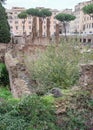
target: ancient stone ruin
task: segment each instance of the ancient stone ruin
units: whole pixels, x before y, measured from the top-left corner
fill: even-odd
[[[7,69],[9,73],[10,85],[11,91],[14,97],[18,98],[22,96],[22,95],[26,95],[31,94],[35,91],[34,90],[31,85],[31,80],[25,63],[24,58],[25,55],[28,55],[30,58],[34,56],[35,58],[37,48],[38,48],[42,51],[44,51],[46,49],[47,45],[43,44],[44,45],[36,44],[29,44],[25,43],[27,44],[0,44],[0,62],[5,62]],[[81,87],[85,87],[89,88],[92,94],[93,94],[93,64],[84,64],[80,65],[80,78],[79,82]],[[44,43],[44,40],[43,41]],[[37,41],[36,42],[37,44]]]
[[[0,43],[0,62],[4,62],[5,54],[7,46],[7,45]]]
[[[84,64],[80,65],[80,84],[83,86],[93,86],[93,64]]]
[[[16,46],[18,45],[14,46],[13,48],[9,47],[5,54],[5,62],[7,69],[9,73],[10,86],[11,90],[12,93],[14,97],[18,98],[22,96],[23,95],[27,95],[32,93],[33,91],[31,87],[31,83],[28,72],[24,63],[23,55],[23,51],[22,51],[24,46],[22,45],[20,45]]]
[[[80,65],[80,81],[79,79],[80,86],[89,91],[90,93],[91,98],[93,99],[93,63],[89,64],[84,64]]]
[[[13,57],[12,53],[10,52],[12,51],[10,51],[6,53],[5,56],[5,62],[7,69],[9,73],[10,84],[12,95],[13,93],[13,96],[17,98],[23,96],[21,95],[29,94],[31,93],[30,88],[31,88],[30,86],[31,84],[29,83],[30,81],[28,77],[27,78],[27,74],[25,66],[21,63],[19,61],[17,57]]]
[[[0,62],[4,62],[6,65],[9,75],[10,85],[11,91],[13,95],[15,98],[19,98],[23,96],[24,95],[28,95],[34,93],[34,89],[32,88],[31,83],[32,82],[30,78],[30,76],[25,63],[25,55],[29,55],[30,58],[34,56],[35,56],[35,54],[38,47],[40,50],[44,50],[46,47],[46,45],[42,46],[44,45],[32,44],[28,44],[23,42],[22,44],[0,44]],[[37,41],[36,42],[37,44]]]

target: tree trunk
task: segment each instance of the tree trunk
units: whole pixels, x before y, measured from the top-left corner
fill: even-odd
[[[59,24],[56,24],[56,43],[58,46],[59,40]]]
[[[51,19],[47,18],[47,36],[49,40],[50,38],[50,20]]]
[[[65,36],[66,42],[67,40],[66,29],[66,23],[64,22],[63,24]]]
[[[42,23],[42,18],[39,18],[39,37],[41,40],[42,36],[42,30],[43,32],[42,28],[42,25],[43,21]]]

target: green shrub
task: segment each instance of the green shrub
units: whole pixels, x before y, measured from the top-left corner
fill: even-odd
[[[0,85],[5,85],[3,86],[9,85],[9,77],[8,72],[5,65],[6,64],[0,63]]]
[[[12,109],[12,104],[4,100],[1,102],[0,103],[0,114],[2,114],[0,115],[5,114],[11,111]]]
[[[54,130],[55,130],[56,126],[56,119],[54,109],[51,105],[51,104],[46,101],[48,100],[45,100],[37,96],[33,96],[33,97],[30,96],[26,98],[17,106],[17,110],[20,116],[28,122],[30,122],[30,124],[29,129],[34,130],[38,129],[37,130],[41,129],[50,130],[51,130],[53,126]]]
[[[55,46],[51,46],[47,48],[45,52],[41,53],[39,52],[38,51],[39,55],[37,59],[31,59],[26,57],[26,64],[29,70],[30,70],[31,76],[32,79],[37,81],[39,87],[44,89],[46,90],[50,89],[54,87],[66,88],[73,85],[77,83],[79,76],[78,61],[79,63],[80,57],[80,50],[79,50],[74,47],[75,45],[67,43],[68,44],[61,44],[57,49]]]
[[[49,100],[44,99],[39,96],[33,95],[35,96],[29,96],[25,98],[19,103],[15,106],[12,106],[12,108],[8,105],[4,105],[3,103],[1,107],[0,120],[0,130],[55,130],[59,129],[60,130],[56,123],[55,109],[54,109],[53,105],[49,102],[47,101]]]
[[[13,98],[12,95],[12,93],[10,91],[8,86],[4,87],[5,86],[0,86],[0,98],[8,100]]]
[[[7,114],[3,115],[0,119],[0,130],[27,130],[27,129],[26,126],[27,128],[27,123],[22,119],[19,117],[14,117],[9,114]]]

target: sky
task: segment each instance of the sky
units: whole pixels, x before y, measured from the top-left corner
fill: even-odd
[[[11,7],[16,7],[14,6],[21,7],[25,7],[26,9],[30,8],[39,7],[48,7],[49,8],[62,10],[66,8],[72,9],[70,8],[74,9],[74,6],[80,2],[87,1],[89,0],[7,0],[5,6],[7,9],[11,9]]]

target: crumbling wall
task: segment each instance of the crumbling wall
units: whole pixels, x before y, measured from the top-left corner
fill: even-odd
[[[32,93],[32,90],[30,80],[27,74],[25,66],[20,62],[19,61],[17,57],[13,57],[12,54],[11,50],[10,52],[9,50],[5,55],[5,62],[7,69],[9,73],[10,86],[11,90],[12,93],[15,98],[18,98],[24,96],[22,95],[27,95]]]
[[[79,83],[81,84],[79,84],[82,88],[90,93],[91,100],[92,98],[93,100],[93,64],[84,64],[80,65],[80,78]]]
[[[80,65],[80,85],[83,86],[93,86],[93,64],[84,64]]]
[[[5,53],[6,53],[7,44],[0,43],[0,62],[4,62]]]

